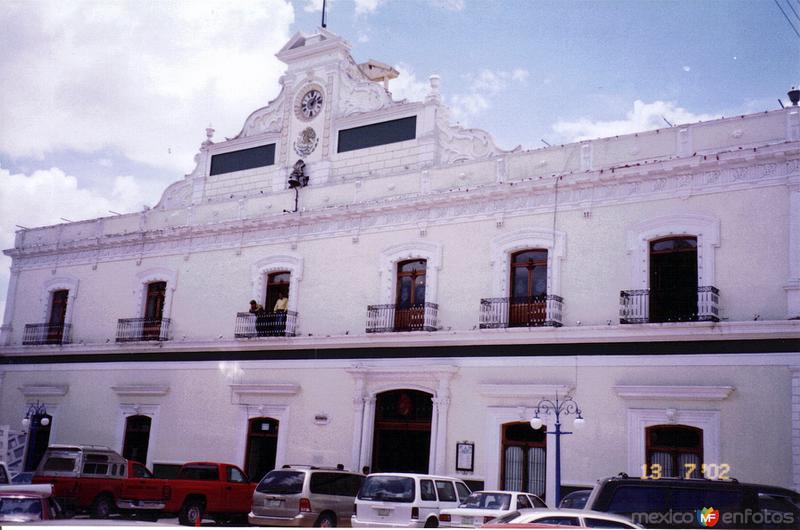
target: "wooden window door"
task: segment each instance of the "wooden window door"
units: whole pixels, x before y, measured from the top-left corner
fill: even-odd
[[[395,331],[409,331],[422,330],[425,325],[425,306],[426,272],[426,259],[416,259],[398,263],[397,274],[397,293],[396,300],[394,326]]]
[[[703,460],[703,429],[682,425],[658,425],[646,428],[645,432],[646,440],[646,455],[648,467],[648,474],[659,473],[663,477],[702,478],[701,471]]]
[[[509,304],[509,327],[522,327],[544,325],[547,319],[546,309],[547,281],[547,250],[525,250],[512,255],[510,277],[511,290]]]
[[[166,282],[153,282],[148,284],[145,305],[145,310],[143,328],[143,340],[158,340],[161,334],[162,321],[166,290]]]
[[[66,315],[69,290],[58,290],[52,292],[51,298],[50,313],[48,323],[47,344],[58,344],[62,342]]]
[[[650,241],[650,285],[649,322],[693,321],[697,319],[697,297],[698,279],[697,256],[697,239],[693,237],[675,237]]]
[[[501,458],[502,466],[501,484],[505,490],[514,491],[523,491],[543,497],[545,492],[546,466],[546,427],[534,430],[528,422],[515,422],[503,425],[503,453]]]

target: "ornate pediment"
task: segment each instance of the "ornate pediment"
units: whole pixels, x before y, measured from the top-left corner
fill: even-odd
[[[284,113],[283,111],[285,88],[282,87],[280,94],[266,106],[254,111],[246,120],[241,132],[233,138],[235,139],[265,133],[276,132],[280,132],[284,125]]]
[[[437,134],[440,147],[440,164],[448,164],[471,160],[485,159],[520,150],[520,145],[510,152],[497,147],[489,133],[480,129],[465,128],[458,125],[449,125],[449,114],[444,107],[440,107],[437,113]]]
[[[337,119],[355,114],[378,111],[396,105],[401,104],[405,101],[394,101],[389,91],[385,89],[383,85],[370,79],[355,62],[350,56],[339,63],[340,81],[336,114]]]

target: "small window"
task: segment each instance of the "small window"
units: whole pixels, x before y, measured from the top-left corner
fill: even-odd
[[[179,479],[210,481],[215,481],[219,478],[217,466],[211,465],[193,465],[190,467],[183,468],[179,474]]]
[[[65,472],[69,472],[75,470],[75,459],[71,458],[57,457],[50,457],[45,463],[43,469],[44,471]]]
[[[255,490],[262,493],[279,494],[298,494],[302,492],[305,473],[300,471],[275,470],[267,473]]]
[[[664,512],[667,504],[666,499],[668,488],[654,487],[621,486],[615,491],[606,511],[610,513],[623,514],[631,514],[635,512]]]
[[[157,478],[172,479],[177,477],[182,466],[178,464],[158,463],[153,463],[153,476]]]
[[[215,175],[255,168],[269,166],[274,164],[275,156],[275,144],[268,144],[266,145],[224,153],[212,155],[211,162],[210,175]]]
[[[435,481],[439,500],[441,502],[456,502],[457,498],[454,486],[452,482],[446,481],[440,481]]]
[[[459,499],[460,502],[464,502],[471,493],[469,488],[464,483],[460,482],[455,483]]]
[[[315,494],[334,495],[335,485],[339,477],[338,473],[332,473],[316,472],[311,474],[310,483],[310,489],[311,493]]]
[[[377,476],[373,475],[366,478],[358,496],[362,500],[375,500],[389,502],[410,503],[414,501],[415,497],[415,482],[413,478],[409,477],[385,476]]]
[[[341,153],[356,150],[410,140],[416,138],[416,116],[410,117],[341,130],[338,134],[338,145],[337,152]]]
[[[247,482],[247,479],[242,471],[235,467],[229,467],[227,471],[227,476],[228,482],[243,483]]]
[[[435,488],[431,480],[420,480],[421,500],[428,501],[435,501],[437,500]]]
[[[142,465],[137,463],[133,463],[131,467],[132,467],[132,473],[134,478],[153,478],[152,474],[147,468]]]
[[[517,498],[517,509],[530,508],[532,508],[530,501],[526,496],[522,495],[518,495]]]
[[[357,494],[363,482],[363,477],[359,475],[349,474],[338,474],[338,479],[334,484],[333,495],[349,497],[355,497]]]
[[[108,474],[109,465],[105,463],[98,463],[88,462],[84,464],[83,471],[84,474],[99,475],[104,475]]]
[[[560,525],[567,526],[580,526],[578,519],[575,517],[569,517],[549,516],[551,517],[546,517],[532,521],[538,524]]]
[[[529,495],[528,497],[532,504],[534,508],[547,508],[547,506],[545,502],[537,496],[533,495]]]

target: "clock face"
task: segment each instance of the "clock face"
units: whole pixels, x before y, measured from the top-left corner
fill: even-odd
[[[310,89],[302,97],[299,104],[299,116],[303,119],[310,120],[317,116],[321,110],[323,105],[323,97],[321,92],[316,89]]]

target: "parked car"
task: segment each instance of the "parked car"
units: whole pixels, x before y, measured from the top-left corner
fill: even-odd
[[[507,491],[479,491],[471,493],[457,508],[442,509],[439,514],[439,523],[441,527],[458,527],[467,528],[479,526],[491,520],[517,510],[548,507],[541,499],[535,495],[523,492]]]
[[[164,508],[165,498],[171,493],[167,482],[161,479],[155,479],[150,471],[141,463],[127,460],[108,447],[81,445],[52,445],[46,451],[32,479],[33,484],[53,484],[54,494],[60,505],[68,512],[88,512],[95,518],[102,519],[117,511],[143,513],[155,516]]]
[[[526,509],[511,513],[487,523],[483,528],[535,528],[541,525],[556,525],[567,527],[600,528],[631,529],[644,528],[625,517],[599,512],[584,510],[561,509],[557,510],[545,509]]]
[[[47,485],[38,485],[35,490],[29,486],[24,490],[15,489],[11,486],[4,486],[0,491],[0,523],[37,523],[62,517],[62,510],[52,495],[52,487]]]
[[[584,490],[580,490],[574,491],[564,496],[559,503],[559,508],[564,509],[583,509],[585,506],[592,489],[586,489]]]
[[[714,528],[774,528],[797,529],[800,524],[800,494],[787,488],[744,483],[733,480],[663,478],[656,480],[645,480],[621,475],[600,480],[588,498],[586,507],[598,511],[624,515],[646,527],[669,528],[701,527],[707,525],[699,520],[701,510],[712,508],[716,510]]]
[[[170,494],[165,501],[164,514],[177,514],[180,524],[194,526],[199,525],[205,515],[210,515],[218,522],[237,520],[245,521],[250,510],[255,484],[251,483],[245,473],[235,465],[215,462],[193,462],[182,465],[176,478],[166,480]]]
[[[342,469],[305,466],[286,466],[282,469],[270,471],[261,481],[256,488],[252,498],[252,508],[248,517],[250,524],[265,526],[300,527],[309,527],[350,526],[354,508],[354,500],[365,478],[363,474],[347,471]]]
[[[463,481],[449,477],[406,473],[378,473],[367,476],[356,498],[355,505],[355,512],[352,518],[352,527],[438,527],[438,515],[442,509],[455,508],[469,496],[470,490]]]

